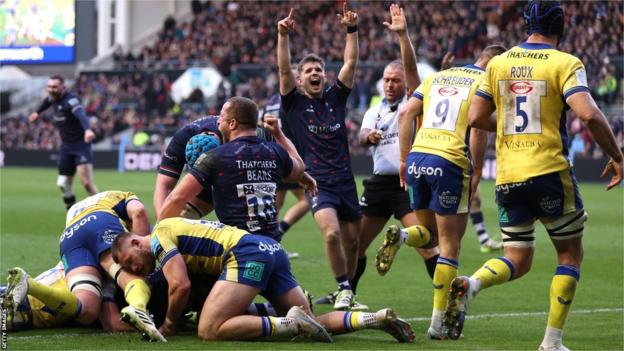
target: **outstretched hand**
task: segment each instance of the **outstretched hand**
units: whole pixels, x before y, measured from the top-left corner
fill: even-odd
[[[284,35],[289,33],[289,31],[293,30],[295,25],[295,22],[293,16],[294,12],[294,8],[291,8],[288,16],[278,22],[278,33]]]
[[[348,10],[347,4],[347,0],[343,4],[343,13],[337,15],[340,20],[340,23],[348,27],[355,26],[358,24],[358,16],[356,12]]]
[[[404,13],[403,8],[401,8],[396,4],[392,4],[389,9],[391,17],[390,22],[384,21],[383,24],[385,26],[390,30],[398,33],[405,32],[407,29],[406,18]]]
[[[607,164],[602,173],[601,172],[601,177],[605,177],[611,173],[613,173],[611,180],[607,186],[607,190],[611,189],[617,185],[620,184],[623,178],[623,161],[617,162],[611,159]]]

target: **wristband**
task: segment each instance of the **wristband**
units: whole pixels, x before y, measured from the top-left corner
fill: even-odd
[[[353,33],[358,31],[358,26],[356,25],[354,26],[348,26],[347,29],[347,33]]]

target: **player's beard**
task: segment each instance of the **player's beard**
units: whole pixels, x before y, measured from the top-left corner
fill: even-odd
[[[155,267],[155,259],[153,255],[150,250],[140,250],[139,252],[141,259],[143,262],[142,269],[143,267],[143,272],[141,272],[144,276],[154,271]]]

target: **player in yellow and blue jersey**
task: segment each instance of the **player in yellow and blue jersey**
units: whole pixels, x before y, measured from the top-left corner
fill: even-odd
[[[114,191],[107,191],[89,197],[75,204],[69,209],[66,220],[66,227],[60,238],[60,255],[69,289],[44,285],[31,278],[22,268],[17,267],[9,270],[7,296],[3,307],[11,308],[20,305],[27,295],[31,295],[47,305],[55,314],[67,316],[81,325],[90,325],[99,317],[101,307],[103,282],[108,279],[113,279],[126,291],[126,300],[130,305],[121,312],[125,320],[154,340],[164,340],[155,327],[151,319],[145,310],[150,297],[150,288],[142,278],[123,271],[112,259],[110,248],[114,238],[120,232],[130,229],[147,236],[149,229],[149,220],[144,206],[137,196],[130,192]]]
[[[387,234],[382,246],[378,251],[377,267],[379,271],[387,270],[395,256],[399,246],[403,243],[416,247],[431,245],[437,235],[440,253],[433,278],[434,291],[433,310],[428,336],[433,339],[443,339],[442,322],[448,289],[452,280],[457,274],[460,242],[466,228],[469,206],[471,168],[467,149],[469,133],[467,111],[489,59],[506,50],[499,45],[485,48],[474,65],[450,68],[430,76],[418,87],[399,115],[400,176],[402,185],[409,191],[410,204],[422,226],[413,231],[409,229]],[[423,115],[422,124],[412,145],[411,141],[419,115]]]
[[[397,317],[392,309],[386,308],[375,313],[357,312],[333,312],[319,317],[318,322],[311,313],[307,299],[291,272],[288,258],[281,245],[270,237],[255,235],[221,223],[175,217],[162,220],[155,226],[150,237],[125,232],[117,236],[112,246],[113,258],[124,268],[138,275],[145,275],[155,270],[162,270],[169,287],[169,294],[166,318],[160,329],[161,334],[170,335],[176,332],[176,325],[188,302],[191,289],[189,274],[219,276],[203,304],[198,327],[198,336],[204,340],[245,340],[273,336],[295,337],[300,336],[326,342],[333,341],[327,331],[343,333],[361,329],[382,329],[401,342],[412,342],[414,337],[410,325]],[[247,308],[258,294],[266,297],[281,317],[244,315]]]
[[[497,132],[496,153],[497,161],[496,198],[504,244],[504,257],[490,259],[470,277],[458,277],[452,282],[444,323],[451,337],[456,338],[460,336],[467,306],[480,290],[521,277],[529,271],[535,249],[535,220],[539,219],[544,225],[556,249],[558,262],[550,288],[550,307],[545,335],[539,350],[568,350],[562,343],[563,328],[574,297],[583,256],[582,236],[587,215],[584,209],[572,167],[567,159],[568,143],[565,112],[570,107],[587,126],[595,139],[611,158],[602,175],[614,173],[607,189],[614,187],[622,181],[622,155],[606,120],[590,95],[584,66],[578,58],[555,49],[564,34],[564,12],[559,3],[552,1],[532,1],[527,6],[524,13],[528,36],[528,40],[491,60],[469,111],[469,118],[471,127]],[[483,162],[484,140],[482,134],[470,142],[475,164]],[[477,185],[481,174],[476,174],[472,183]],[[490,117],[496,109],[496,119]]]

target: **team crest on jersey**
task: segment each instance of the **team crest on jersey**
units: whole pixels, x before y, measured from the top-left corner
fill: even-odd
[[[108,229],[102,235],[102,240],[106,243],[111,245],[114,240],[117,235],[118,237],[119,232],[118,234],[116,231]]]
[[[510,84],[510,88],[515,94],[524,95],[530,93],[533,89],[533,87],[530,82],[526,81],[518,81]]]
[[[452,195],[450,191],[446,191],[442,192],[439,196],[439,202],[442,207],[446,208],[450,208],[457,204],[459,197],[456,195]]]
[[[72,98],[68,100],[68,104],[73,107],[78,105],[80,103],[79,99],[74,97],[75,98]]]

